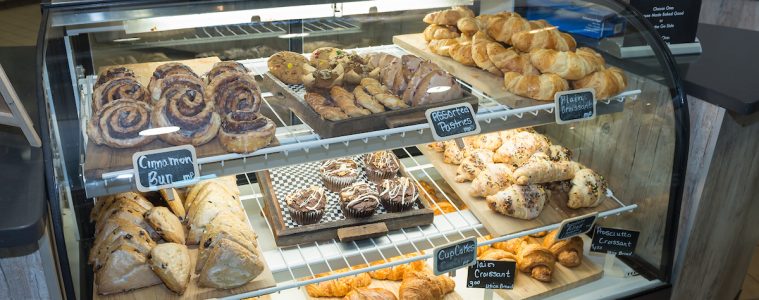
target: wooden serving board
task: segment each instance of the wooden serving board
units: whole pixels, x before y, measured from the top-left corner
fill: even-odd
[[[440,174],[467,205],[470,210],[493,236],[497,237],[547,225],[559,223],[566,219],[594,212],[606,211],[620,207],[613,199],[606,199],[602,204],[595,208],[571,209],[566,206],[566,200],[558,199],[550,196],[543,210],[537,218],[532,220],[524,220],[510,217],[497,213],[489,208],[484,198],[480,198],[469,196],[469,190],[471,182],[460,183],[455,181],[457,165],[448,164],[443,161],[443,154],[430,149],[426,145],[422,145],[417,148],[425,155]]]
[[[519,272],[515,279],[514,289],[510,290],[496,290],[496,293],[504,299],[515,300],[542,299],[588,283],[600,279],[603,275],[603,269],[591,261],[585,256],[581,265],[574,268],[567,268],[557,263],[552,276],[552,281],[548,283],[541,282],[530,277],[529,274]]]
[[[542,101],[521,97],[508,92],[504,87],[503,82],[503,77],[498,76],[483,70],[476,67],[465,66],[449,57],[442,56],[432,53],[427,49],[427,45],[422,33],[399,35],[393,37],[393,43],[399,46],[410,53],[431,61],[435,63],[445,70],[496,100],[508,106],[515,108],[525,107],[551,103],[553,101]]]
[[[382,288],[390,291],[394,293],[396,297],[399,297],[398,294],[401,285],[401,281],[374,280],[374,278],[368,288]],[[311,300],[342,300],[344,297],[312,297],[307,294],[305,288],[301,289],[307,298]],[[455,290],[454,291],[444,296],[441,300],[464,300]]]

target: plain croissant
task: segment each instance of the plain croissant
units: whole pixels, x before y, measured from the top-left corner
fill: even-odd
[[[423,31],[423,35],[426,41],[428,42],[432,40],[439,39],[443,39],[456,38],[460,36],[460,34],[455,26],[450,26],[431,24]]]
[[[594,72],[604,68],[604,61],[601,55],[589,48],[579,48],[576,52],[568,51],[560,51],[549,49],[540,49],[530,52],[530,62],[542,73],[552,73],[568,80],[578,80]]]
[[[520,219],[530,220],[538,217],[542,210],[545,204],[547,196],[546,192],[541,186],[535,185],[512,185],[507,188],[493,195],[486,197],[489,208],[501,214]]]
[[[542,245],[554,254],[560,264],[569,267],[575,267],[581,265],[583,254],[583,247],[584,243],[581,237],[577,236],[563,240],[557,240],[556,237],[558,231],[554,230],[547,235],[544,239]]]
[[[546,27],[542,28],[522,31],[514,33],[511,39],[511,44],[520,51],[527,52],[538,49],[550,49],[562,51],[574,51],[576,47],[576,42],[572,36],[568,34],[560,32],[556,27]]]
[[[531,23],[517,14],[512,14],[510,15],[505,15],[492,17],[488,19],[486,27],[487,29],[487,34],[496,41],[503,42],[508,44],[512,44],[512,36],[516,33],[531,30]]]
[[[627,86],[626,78],[623,71],[620,69],[615,67],[611,67],[593,73],[572,83],[574,89],[589,88],[593,88],[595,91],[595,95],[596,99],[606,99],[622,92]]]
[[[523,75],[538,75],[541,73],[533,65],[530,61],[528,54],[520,54],[512,48],[506,48],[499,43],[488,43],[486,49],[488,56],[494,65],[503,73],[512,72],[516,72]]]
[[[450,9],[432,12],[428,14],[423,18],[423,22],[430,24],[445,25],[449,25],[453,26],[456,25],[458,20],[465,17],[474,17],[474,12],[467,8],[462,6],[458,6]]]
[[[473,60],[478,67],[482,69],[498,76],[502,76],[503,74],[501,70],[496,66],[489,56],[487,52],[487,46],[492,43],[496,43],[482,31],[479,31],[473,35],[472,42],[472,56]]]
[[[539,244],[535,244],[523,243],[517,254],[517,269],[522,272],[530,274],[532,278],[536,279],[543,282],[550,282],[552,278],[552,274],[555,267],[556,259],[551,251]]]
[[[450,57],[450,50],[451,46],[458,44],[458,39],[454,38],[448,39],[438,39],[429,41],[427,46],[431,52],[435,54]]]
[[[454,44],[449,47],[449,56],[456,61],[464,65],[471,66],[476,66],[472,56],[472,42],[461,38],[465,36],[461,36],[457,44]]]
[[[450,277],[443,275],[439,276],[435,276],[428,271],[423,271],[419,272],[407,272],[404,276],[403,280],[399,289],[399,300],[433,300],[442,299],[447,294],[453,291],[455,287],[455,283]]]
[[[514,72],[509,72],[504,75],[504,85],[507,91],[520,96],[538,100],[549,101],[553,101],[555,93],[568,90],[569,86],[568,82],[566,80],[555,74],[528,75],[524,75]]]

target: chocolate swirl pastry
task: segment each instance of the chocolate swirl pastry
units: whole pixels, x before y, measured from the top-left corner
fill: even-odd
[[[117,78],[128,77],[132,77],[132,78],[136,77],[134,72],[130,69],[123,66],[113,66],[115,67],[110,67],[104,70],[99,74],[96,82],[93,87],[95,89],[101,85],[113,79]]]
[[[205,91],[206,84],[199,78],[195,76],[186,74],[173,74],[167,76],[160,80],[156,88],[158,93],[151,94],[155,100],[160,100],[164,94],[168,91],[175,89],[189,89],[202,92]],[[205,95],[201,95],[202,98]]]
[[[205,144],[216,136],[221,122],[219,115],[215,112],[214,103],[205,97],[202,81],[198,79],[188,80],[186,75],[173,75],[163,79],[167,82],[173,81],[178,84],[168,86],[164,89],[161,98],[156,104],[153,113],[153,126],[157,128],[175,126],[180,127],[179,131],[160,135],[160,139],[168,143],[175,145],[191,144],[196,146]],[[194,81],[200,85],[193,84]]]
[[[250,153],[268,145],[271,141],[275,133],[276,127],[275,123],[271,120],[256,112],[250,111],[237,111],[226,114],[222,122],[219,135],[219,139],[223,147],[229,152],[242,153]]]
[[[122,77],[110,80],[100,86],[93,91],[92,109],[93,113],[97,111],[110,102],[121,99],[131,99],[135,101],[150,103],[150,97],[147,90],[134,77]]]
[[[119,99],[106,104],[100,109],[94,113],[88,125],[87,131],[90,139],[99,145],[105,145],[116,148],[126,148],[142,146],[151,142],[157,137],[153,136],[143,136],[139,134],[142,131],[151,128],[151,106],[144,102],[135,101],[131,99]]]
[[[245,111],[258,112],[262,101],[261,94],[255,81],[251,75],[234,73],[225,73],[214,78],[212,82],[207,87],[206,92],[206,98],[215,103],[218,111],[221,115],[225,115],[231,112],[238,111]]]
[[[161,96],[160,83],[161,80],[170,75],[177,74],[186,74],[195,77],[199,77],[193,71],[190,67],[180,63],[167,63],[161,65],[157,67],[153,73],[148,86],[148,90],[152,93],[154,100],[159,100]]]
[[[213,82],[213,79],[222,74],[229,73],[247,74],[250,72],[245,66],[240,63],[233,61],[225,61],[219,62],[214,64],[213,68],[210,70],[206,76],[207,83]]]

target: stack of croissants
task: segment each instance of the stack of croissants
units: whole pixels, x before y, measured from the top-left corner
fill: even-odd
[[[268,61],[269,72],[286,84],[303,84],[307,92],[304,97],[305,102],[325,120],[336,121],[435,103],[443,102],[462,98],[463,92],[460,85],[453,76],[442,70],[435,64],[412,55],[395,56],[390,54],[377,52],[362,55],[331,47],[323,47],[313,51],[309,59],[300,54],[286,51],[275,53]]]
[[[434,276],[427,266],[424,260],[418,260],[413,262],[350,276],[343,277],[306,286],[306,292],[311,297],[342,297],[346,300],[437,300],[454,291],[456,283],[449,277],[444,275]],[[372,280],[401,281],[397,294],[385,288],[368,288],[372,284]],[[388,259],[389,262],[416,256],[416,253]],[[315,275],[319,277],[341,273],[348,270],[343,269],[327,273]],[[366,267],[365,264],[354,267],[360,269]],[[370,265],[377,265],[385,261],[378,261]]]
[[[517,265],[517,269],[522,272],[528,274],[535,279],[544,282],[551,282],[554,271],[556,262],[565,267],[572,268],[579,266],[582,263],[584,243],[582,237],[576,236],[562,240],[556,240],[557,231],[555,230],[548,233],[544,232],[539,234],[529,236],[525,236],[501,242],[494,243],[490,246],[482,246],[478,247],[477,254],[478,260],[505,261],[515,261]]]
[[[227,152],[248,153],[270,144],[276,129],[274,122],[259,113],[262,99],[258,86],[246,67],[236,62],[219,62],[202,78],[186,65],[179,63],[168,63],[158,66],[153,73],[147,88],[138,81],[134,72],[123,66],[111,67],[101,72],[94,86],[91,118],[86,132],[94,143],[115,148],[127,148],[144,146],[157,138],[172,145],[183,145],[188,144],[196,146],[206,144],[218,135],[220,144]],[[161,130],[173,127],[177,129],[159,134],[151,134],[150,129]]]
[[[548,138],[530,129],[514,129],[464,138],[464,148],[460,148],[453,140],[429,144],[428,147],[443,154],[445,163],[458,165],[456,177],[457,182],[472,182],[468,193],[474,197],[484,197],[490,209],[498,213],[514,218],[530,220],[539,217],[549,198],[564,201],[567,207],[574,209],[599,206],[606,198],[607,182],[603,177],[591,169],[571,160],[571,151],[563,146],[552,144]]]
[[[423,21],[430,25],[425,29],[423,34],[430,51],[436,54],[450,57],[461,64],[480,68],[495,75],[503,77],[506,90],[517,95],[538,100],[553,100],[555,93],[570,89],[593,88],[597,99],[606,99],[622,92],[627,86],[626,80],[623,70],[613,67],[606,68],[604,58],[592,49],[584,47],[576,48],[577,44],[573,37],[543,20],[530,21],[513,12],[503,12],[491,15],[484,14],[475,17],[473,12],[465,7],[452,7],[454,8],[433,12],[425,16]]]
[[[226,289],[242,286],[259,276],[265,268],[257,241],[257,234],[251,229],[239,200],[239,191],[233,176],[219,179],[207,180],[188,189],[184,202],[176,190],[166,190],[161,192],[163,200],[155,200],[164,206],[155,205],[142,194],[131,192],[98,198],[90,215],[91,221],[95,223],[95,238],[89,253],[88,264],[92,264],[95,275],[96,291],[100,294],[113,294],[156,285],[163,282],[168,289],[180,295],[184,293],[191,280],[196,280],[199,287]],[[198,245],[197,261],[193,262],[187,245]],[[197,279],[191,277],[193,264]]]

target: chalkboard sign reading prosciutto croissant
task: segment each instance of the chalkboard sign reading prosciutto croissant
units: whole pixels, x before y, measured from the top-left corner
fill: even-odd
[[[475,113],[471,103],[462,103],[429,109],[426,112],[426,116],[432,130],[434,140],[446,140],[480,133],[481,129],[475,117]]]
[[[171,187],[180,187],[189,185],[198,181],[198,171],[195,148],[190,145],[179,146],[147,151],[138,152],[133,155],[133,165],[135,172],[136,183],[139,191],[146,192]]]

